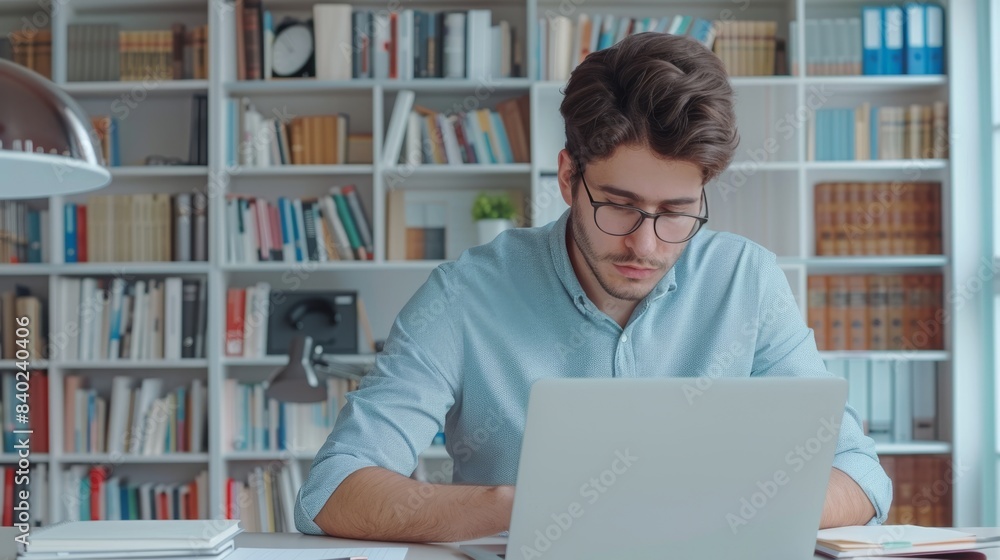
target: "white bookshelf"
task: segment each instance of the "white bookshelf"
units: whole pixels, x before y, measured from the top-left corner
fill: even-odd
[[[531,208],[552,216],[562,205],[545,187],[545,178],[555,173],[556,155],[564,143],[558,105],[564,83],[536,80],[534,22],[550,10],[560,13],[557,0],[498,0],[481,4],[494,10],[494,20],[508,19],[526,41],[524,60],[529,77],[493,80],[483,106],[526,93],[531,97],[531,164],[383,167],[380,152],[396,93],[404,88],[416,91],[418,103],[441,109],[482,89],[477,81],[421,79],[403,82],[380,80],[323,81],[310,79],[245,82],[235,81],[235,45],[230,43],[233,12],[220,0],[77,0],[53,3],[53,77],[90,112],[110,113],[110,104],[141,90],[144,99],[121,127],[157,131],[153,134],[131,134],[127,165],[113,170],[113,183],[104,193],[209,191],[209,263],[62,263],[62,205],[85,198],[49,198],[51,264],[0,266],[0,284],[28,281],[48,298],[50,325],[60,324],[58,281],[62,276],[177,275],[207,277],[209,309],[206,359],[150,362],[108,361],[86,363],[56,360],[32,365],[49,369],[51,427],[63,427],[61,399],[64,372],[111,376],[117,372],[150,370],[148,375],[196,376],[206,380],[210,402],[207,453],[118,457],[63,453],[61,429],[51,431],[51,454],[31,458],[51,464],[50,512],[60,512],[61,472],[68,465],[85,463],[126,464],[136,476],[167,477],[179,463],[186,481],[202,467],[209,471],[210,515],[222,515],[224,478],[256,461],[311,460],[312,454],[299,452],[227,452],[221,439],[225,410],[220,398],[224,379],[264,380],[285,358],[230,358],[223,355],[226,288],[266,281],[280,289],[291,271],[302,289],[355,289],[364,297],[376,338],[385,338],[398,310],[441,261],[390,261],[386,259],[386,195],[390,186],[406,189],[454,189],[521,188],[530,193]],[[978,257],[966,249],[974,232],[960,220],[978,209],[980,202],[964,188],[976,156],[974,103],[969,96],[976,79],[957,62],[974,54],[975,46],[955,39],[976,16],[974,2],[946,1],[947,76],[789,76],[732,78],[742,139],[734,165],[720,180],[743,172],[748,179],[728,204],[712,199],[718,188],[708,186],[713,218],[708,227],[744,233],[775,251],[803,310],[809,273],[941,271],[948,291],[974,270]],[[223,233],[224,195],[234,193],[272,197],[318,195],[334,183],[355,183],[372,218],[376,249],[374,262],[283,263],[226,263]],[[812,251],[812,186],[820,180],[888,180],[912,175],[943,183],[945,255],[893,257],[816,257]],[[852,106],[863,101],[886,104],[895,98],[950,101],[952,147],[950,160],[831,162],[806,161],[806,126],[797,127],[771,158],[758,164],[746,155],[765,138],[776,134],[775,123],[786,111],[805,105],[812,90],[823,87],[834,93],[828,106]],[[134,83],[66,83],[68,23],[112,21],[139,28],[163,28],[176,19],[190,25],[208,23],[210,30],[210,79],[159,83],[146,88]],[[343,109],[351,114],[351,131],[373,133],[373,165],[226,167],[226,99],[247,96],[266,109],[285,107],[304,115]],[[980,338],[969,307],[951,306],[952,320],[943,351],[824,353],[824,359],[933,362],[945,380],[939,419],[944,441],[879,444],[880,453],[949,453],[961,463],[979,465],[983,452],[966,432],[980,421],[980,409],[967,405],[982,387],[952,373],[983,369]],[[857,14],[863,1],[778,0],[739,5],[723,0],[701,3],[606,0],[573,7],[589,13],[653,16],[684,14],[716,19],[728,8],[739,19],[777,19],[779,36],[788,37],[788,22],[813,17],[841,17]],[[209,166],[141,167],[131,156],[148,153],[186,157],[192,94],[207,92],[209,99]],[[980,471],[955,481],[954,524],[974,527],[980,521]],[[0,0],[0,31],[8,32],[40,10],[33,0]],[[264,0],[275,15],[308,12],[313,2],[298,0]],[[804,26],[800,24],[795,51],[803,54]],[[424,458],[445,459],[442,448],[431,448]],[[414,5],[434,9],[453,7],[429,2]],[[379,3],[361,2],[358,6],[379,9]],[[352,364],[370,360],[369,356],[354,356]],[[746,208],[763,208],[749,217]]]

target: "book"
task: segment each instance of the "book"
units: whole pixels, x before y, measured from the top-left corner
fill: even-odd
[[[193,552],[211,550],[230,540],[243,530],[236,520],[133,520],[125,521],[115,520],[111,521],[72,521],[43,528],[33,532],[29,545],[20,545],[20,552],[35,553],[132,552],[139,553],[167,550],[183,550]]]
[[[852,526],[820,530],[817,535],[816,552],[835,558],[847,558],[867,556],[878,556],[899,557],[936,552],[955,552],[1000,546],[1000,537],[978,539],[975,534],[949,529],[924,527],[912,525],[889,525],[885,526]]]

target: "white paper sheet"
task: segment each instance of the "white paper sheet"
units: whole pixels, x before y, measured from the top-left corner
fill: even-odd
[[[355,556],[366,557],[370,560],[404,560],[408,549],[404,548],[333,548],[299,549],[249,548],[239,547],[225,560],[325,560]]]

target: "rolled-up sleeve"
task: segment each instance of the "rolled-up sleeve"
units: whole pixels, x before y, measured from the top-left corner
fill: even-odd
[[[785,276],[777,264],[773,254],[769,253],[761,262],[761,297],[756,332],[756,343],[752,376],[833,376],[826,368],[817,348],[813,332],[804,321]],[[892,497],[891,481],[881,466],[876,453],[874,440],[864,434],[857,412],[847,404],[841,425],[833,467],[850,476],[866,494],[877,512],[868,524],[881,524],[886,520]]]
[[[332,494],[346,477],[364,467],[377,466],[408,476],[414,471],[420,454],[443,428],[446,416],[458,395],[461,366],[461,335],[454,316],[458,308],[459,288],[447,275],[449,264],[434,269],[428,280],[406,304],[392,326],[384,348],[377,358],[374,370],[364,378],[358,390],[350,393],[330,435],[316,456],[308,476],[298,494],[295,507],[295,523],[298,530],[308,534],[323,534],[314,519]]]

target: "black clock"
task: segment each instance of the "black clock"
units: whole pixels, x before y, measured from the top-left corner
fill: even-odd
[[[315,46],[312,20],[303,21],[294,18],[286,17],[276,28],[272,56],[274,77],[315,77]]]

